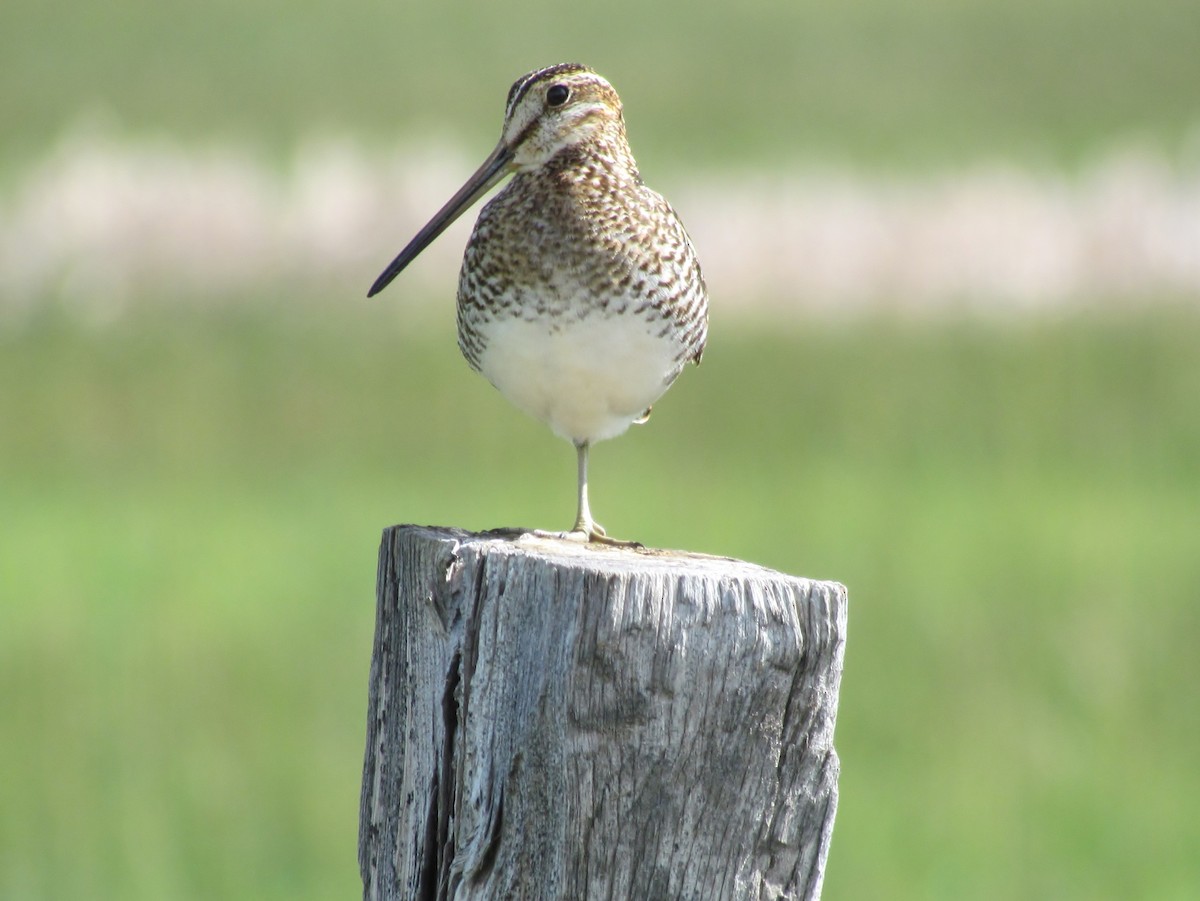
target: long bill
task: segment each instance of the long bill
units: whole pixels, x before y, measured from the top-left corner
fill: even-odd
[[[483,194],[498,182],[507,173],[512,153],[502,142],[458,191],[413,238],[379,276],[371,287],[367,296],[372,297],[381,291],[414,259]]]

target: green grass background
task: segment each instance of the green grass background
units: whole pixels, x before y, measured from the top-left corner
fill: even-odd
[[[747,0],[736,5],[617,0],[578,9],[538,0],[459,0],[453,5],[364,0],[292,3],[281,0],[119,0],[104,4],[67,0],[6,0],[0,8],[0,107],[7,121],[0,153],[22,159],[56,138],[82,112],[136,132],[162,133],[200,141],[224,138],[261,142],[284,153],[297,140],[321,131],[354,133],[387,145],[400,132],[419,137],[434,131],[489,150],[498,135],[504,94],[515,77],[539,65],[573,59],[593,65],[612,79],[630,111],[630,132],[643,167],[759,163],[785,165],[799,157],[917,168],[1000,156],[1045,165],[1083,161],[1112,137],[1144,139],[1193,154],[1200,97],[1200,10],[1193,0],[860,0],[850,3]]]
[[[726,317],[718,296],[705,365],[684,375],[645,426],[593,453],[593,508],[615,535],[734,556],[849,585],[850,633],[838,730],[843,792],[825,886],[826,899],[1192,898],[1200,879],[1200,704],[1200,367],[1197,298],[1129,307],[1143,312],[1008,322],[795,321],[783,329]],[[391,523],[565,526],[574,511],[571,448],[510,408],[457,357],[450,307],[360,297],[373,271],[352,286],[231,299],[216,311],[132,297],[130,313],[103,327],[74,320],[52,296],[33,317],[0,325],[0,899],[327,899],[359,894],[354,848],[379,531]],[[822,157],[866,167],[932,168],[1001,155],[1035,165],[1072,166],[1132,136],[1186,159],[1200,103],[1199,15],[1193,3],[988,2],[826,5],[751,2],[727,8],[617,2],[587,10],[534,2],[488,5],[70,2],[8,0],[0,11],[0,105],[6,112],[3,185],[89,115],[108,118],[120,132],[174,136],[183,142],[244,141],[286,156],[296,140],[329,131],[379,143],[437,135],[489,149],[508,82],[533,64],[578,57],[609,73],[624,96],[643,169],[681,180],[692,167],[756,167]]]

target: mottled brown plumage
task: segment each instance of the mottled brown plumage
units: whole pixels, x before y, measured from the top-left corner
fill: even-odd
[[[707,334],[707,296],[695,253],[680,220],[665,199],[644,185],[627,142],[620,99],[609,83],[587,67],[565,64],[535,71],[516,81],[509,93],[501,140],[484,164],[379,277],[370,293],[378,292],[471,203],[506,174],[514,173],[506,187],[483,208],[467,247],[459,280],[457,313],[459,345],[470,365],[490,380],[509,400],[576,445],[579,457],[579,510],[573,534],[607,540],[588,509],[586,471],[589,444],[617,435],[644,416],[689,361],[699,362]]]

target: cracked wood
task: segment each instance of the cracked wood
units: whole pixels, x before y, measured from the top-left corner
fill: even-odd
[[[561,542],[400,525],[385,532],[379,560],[377,622],[372,661],[360,825],[360,865],[367,899],[818,899],[836,809],[838,766],[833,735],[845,637],[846,593],[841,585],[792,577],[739,561],[681,553],[582,546]]]

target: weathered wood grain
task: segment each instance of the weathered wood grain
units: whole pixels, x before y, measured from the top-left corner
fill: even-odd
[[[360,867],[367,899],[818,899],[836,806],[839,765],[832,743],[845,637],[846,595],[842,585],[790,577],[739,561],[697,555],[589,546],[529,537],[515,539],[402,525],[385,532],[379,559],[377,625],[372,661],[360,825]]]

